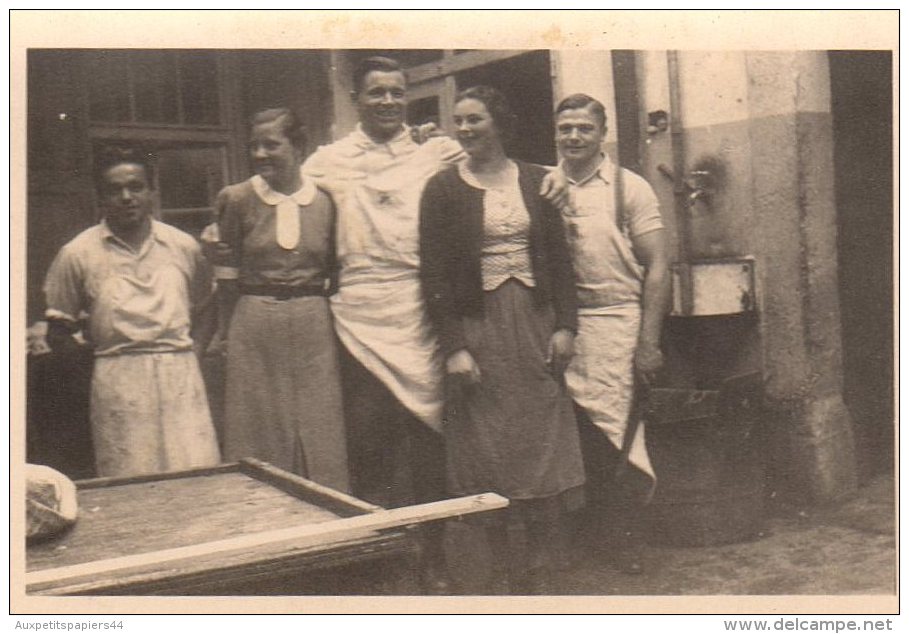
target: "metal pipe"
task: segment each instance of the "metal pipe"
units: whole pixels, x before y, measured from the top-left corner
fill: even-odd
[[[685,177],[686,173],[684,139],[681,112],[680,81],[679,76],[678,51],[670,50],[667,55],[670,107],[670,137],[673,163],[674,209],[678,239],[678,258],[682,314],[691,314],[693,307],[693,292],[690,265],[690,225],[688,215],[688,193]]]
[[[670,107],[670,133],[673,168],[673,177],[675,199],[674,212],[677,220],[679,239],[679,260],[687,263],[690,250],[686,200],[687,192],[685,186],[685,153],[680,102],[680,87],[677,51],[667,51]]]

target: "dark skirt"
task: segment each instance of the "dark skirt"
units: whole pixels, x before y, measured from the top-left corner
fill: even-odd
[[[341,491],[350,491],[337,350],[328,303],[325,297],[304,297],[284,300],[244,294],[238,301],[231,323],[228,344],[224,438],[224,457],[231,460],[254,457]]]
[[[563,381],[552,377],[546,362],[554,321],[552,307],[536,307],[532,291],[513,278],[485,296],[485,312],[482,318],[465,318],[464,326],[468,348],[480,368],[481,380],[479,386],[465,387],[452,383],[448,386],[449,398],[444,430],[448,462],[449,486],[452,495],[464,495],[493,491],[520,503],[564,495],[565,507],[575,508],[583,502],[584,470],[573,406]]]

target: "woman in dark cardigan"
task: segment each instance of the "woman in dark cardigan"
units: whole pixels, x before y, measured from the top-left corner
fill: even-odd
[[[494,490],[512,500],[508,514],[486,525],[493,556],[492,592],[509,592],[509,575],[528,592],[546,593],[563,512],[581,505],[584,474],[573,409],[562,376],[571,357],[577,321],[574,274],[559,214],[538,192],[546,169],[509,159],[503,149],[515,123],[502,95],[494,89],[480,85],[458,94],[454,112],[458,138],[469,158],[457,167],[439,173],[428,182],[421,201],[421,274],[425,301],[445,358],[449,395],[445,427],[450,493],[458,496]],[[517,578],[508,562],[507,519],[523,521],[528,535],[528,566]]]

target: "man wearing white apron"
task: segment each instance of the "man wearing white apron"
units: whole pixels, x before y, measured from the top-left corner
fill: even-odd
[[[90,405],[90,414],[97,476],[129,476],[217,465],[221,458],[190,330],[193,311],[211,291],[210,275],[199,245],[192,236],[152,218],[153,199],[148,155],[131,148],[107,148],[96,157],[97,194],[104,220],[76,236],[61,249],[48,271],[44,288],[47,307],[48,341],[55,350],[74,345],[70,336],[81,328],[83,315],[87,315],[85,329],[95,354]]]
[[[441,432],[443,399],[441,382],[442,371],[435,338],[429,328],[420,294],[418,226],[419,202],[425,182],[443,166],[463,158],[460,144],[444,136],[417,143],[404,123],[406,107],[406,83],[402,69],[393,59],[372,57],[361,62],[354,74],[354,99],[361,120],[353,132],[336,142],[319,148],[304,164],[303,170],[331,195],[337,207],[337,250],[340,268],[339,290],[330,300],[340,347],[352,491],[354,495],[385,507],[439,500],[445,496],[445,466]],[[446,583],[441,554],[441,534],[427,534],[426,582],[430,591],[444,592]]]
[[[669,305],[670,289],[667,240],[656,197],[649,184],[633,172],[617,169],[601,149],[607,131],[605,111],[601,103],[581,93],[565,98],[556,109],[556,139],[561,158],[560,167],[570,183],[571,203],[562,212],[577,277],[579,316],[579,331],[575,341],[575,355],[566,373],[567,384],[578,409],[589,481],[596,488],[589,496],[605,508],[600,513],[609,519],[610,548],[622,570],[632,573],[641,572],[640,548],[635,525],[656,481],[646,450],[643,425],[637,426],[626,457],[631,467],[619,482],[614,476],[618,461],[626,459],[622,452],[636,385],[648,387],[661,367],[660,332]]]

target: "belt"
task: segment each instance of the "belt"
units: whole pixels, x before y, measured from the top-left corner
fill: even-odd
[[[328,296],[328,291],[325,284],[302,286],[290,286],[278,284],[253,285],[241,284],[239,289],[241,294],[246,295],[265,296],[280,300],[285,300],[308,296]]]

